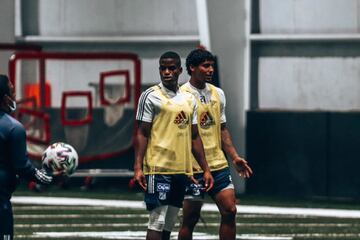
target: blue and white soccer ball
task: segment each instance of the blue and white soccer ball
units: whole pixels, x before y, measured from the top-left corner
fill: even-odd
[[[42,158],[42,163],[43,167],[50,169],[54,175],[62,175],[69,176],[73,174],[76,170],[78,165],[78,155],[75,149],[70,145],[66,143],[60,142],[51,144],[43,153]]]

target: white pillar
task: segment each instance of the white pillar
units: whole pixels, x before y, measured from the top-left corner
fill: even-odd
[[[206,48],[207,50],[211,51],[211,47],[209,30],[208,15],[207,1],[205,0],[196,0],[197,15],[200,44]]]
[[[233,139],[234,144],[240,154],[245,155],[245,123],[246,111],[248,104],[248,86],[246,77],[248,69],[247,63],[248,47],[248,36],[247,32],[249,27],[249,20],[250,12],[247,8],[247,1],[241,0],[228,0],[224,1],[214,0],[207,0],[209,33],[211,42],[211,50],[218,58],[218,62],[220,74],[220,84],[226,95],[227,101],[227,106],[226,110],[227,118],[227,124]],[[244,180],[232,171],[233,178],[236,188],[236,193],[241,193],[245,191]]]

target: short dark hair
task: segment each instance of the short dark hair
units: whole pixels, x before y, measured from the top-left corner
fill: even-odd
[[[5,94],[6,95],[10,96],[9,80],[7,76],[2,74],[0,74],[0,100],[1,102]]]
[[[186,66],[187,72],[191,77],[191,71],[190,66],[198,67],[200,64],[207,60],[210,61],[215,61],[215,59],[214,55],[210,52],[204,49],[194,49],[196,50],[192,50],[188,55],[186,59]]]
[[[179,67],[180,65],[181,67],[181,59],[178,53],[177,53],[173,51],[168,51],[164,53],[160,56],[159,60],[159,64],[161,64],[161,60],[168,58],[175,59],[177,62]]]

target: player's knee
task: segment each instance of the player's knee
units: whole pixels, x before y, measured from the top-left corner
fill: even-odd
[[[148,225],[148,229],[151,230],[158,232],[162,232],[163,231],[165,222],[163,221],[149,221]]]
[[[192,225],[196,225],[200,218],[200,213],[195,213],[191,216],[190,221],[190,222]]]
[[[151,230],[159,232],[166,231],[171,232],[175,224],[179,208],[171,206],[161,206],[154,209],[150,212],[149,218],[148,229]]]
[[[165,222],[165,218],[166,210],[167,206],[161,206],[154,209],[150,212],[148,225],[148,229],[151,230],[159,232],[162,232],[164,228]]]
[[[191,226],[189,227],[194,227],[196,225],[200,218],[200,212],[194,211],[196,212],[191,212],[186,218],[185,220],[184,218],[184,225]]]
[[[221,211],[222,220],[223,219],[229,221],[233,221],[235,219],[237,211],[236,205],[232,205],[234,206],[229,206],[229,207]]]
[[[169,232],[169,236],[170,238],[170,234],[174,226],[177,219],[178,214],[179,210],[179,208],[172,206],[168,206],[166,215],[165,220],[165,224],[163,228],[163,233],[165,232]]]

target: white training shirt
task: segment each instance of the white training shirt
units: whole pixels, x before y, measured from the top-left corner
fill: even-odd
[[[145,122],[152,122],[155,117],[160,113],[161,107],[161,103],[162,105],[161,99],[152,88],[149,88],[143,92],[140,97],[137,110],[136,119],[137,120]],[[189,97],[192,98],[194,105],[194,110],[192,116],[192,124],[197,124],[197,108],[198,110],[197,102],[194,96],[190,93],[184,92],[177,90],[176,93],[168,89],[161,83],[157,84],[163,92],[164,91],[167,96],[177,103],[181,103],[187,100]]]
[[[207,82],[204,89],[199,89],[191,85],[190,82],[187,82],[183,85],[189,87],[194,90],[193,92],[196,98],[200,100],[200,102],[205,103],[209,103],[211,99],[211,92],[210,88]],[[226,100],[225,95],[222,89],[216,87],[216,89],[219,95],[220,99],[220,123],[226,123],[226,113],[225,115]]]

